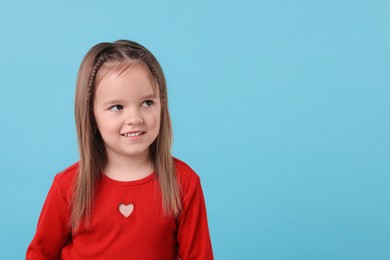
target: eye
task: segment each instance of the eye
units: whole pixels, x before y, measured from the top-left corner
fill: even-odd
[[[147,100],[143,102],[141,106],[144,107],[149,107],[153,105],[155,103],[151,100]]]
[[[109,110],[115,111],[119,111],[123,109],[123,106],[121,105],[115,105],[111,107],[110,108]]]

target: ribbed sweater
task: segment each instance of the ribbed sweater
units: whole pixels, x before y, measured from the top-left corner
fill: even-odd
[[[213,255],[208,227],[205,203],[199,177],[190,167],[183,162],[175,159],[175,164],[179,183],[181,187],[182,209],[178,217],[163,215],[162,197],[158,182],[157,175],[153,173],[146,177],[139,180],[124,182],[113,180],[102,173],[95,194],[91,222],[89,228],[81,226],[77,231],[72,233],[69,227],[70,215],[70,202],[75,179],[78,168],[78,162],[55,176],[40,215],[35,236],[28,248],[26,256],[26,260],[41,259],[92,259],[96,260],[127,259],[141,260],[146,259],[166,260],[213,259]]]

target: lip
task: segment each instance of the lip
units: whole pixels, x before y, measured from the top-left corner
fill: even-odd
[[[134,131],[130,131],[122,133],[121,132],[121,136],[128,138],[136,139],[140,137],[141,136],[146,133],[145,131],[137,130],[132,130]],[[131,136],[129,135],[134,134],[138,134],[136,133],[140,133],[139,135]]]

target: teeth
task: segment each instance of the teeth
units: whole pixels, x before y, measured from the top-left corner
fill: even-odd
[[[128,133],[122,134],[126,137],[133,137],[138,136],[142,134],[142,132],[139,132],[135,133]]]

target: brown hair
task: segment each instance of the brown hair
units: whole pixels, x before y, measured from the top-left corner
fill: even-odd
[[[150,157],[158,177],[163,199],[163,207],[166,214],[178,215],[181,208],[179,185],[176,179],[174,163],[171,153],[172,139],[172,130],[168,107],[166,80],[160,64],[151,52],[141,45],[135,42],[124,40],[120,40],[112,43],[106,42],[100,43],[91,48],[85,56],[80,66],[77,79],[75,103],[75,116],[80,156],[78,175],[74,187],[72,200],[71,225],[74,231],[82,223],[88,225],[91,215],[95,188],[106,161],[106,153],[103,141],[98,131],[93,111],[94,94],[97,86],[96,77],[103,64],[114,63],[128,67],[129,64],[138,63],[145,67],[154,80],[153,85],[157,86],[161,102],[161,116],[159,133],[156,139],[150,146]]]

